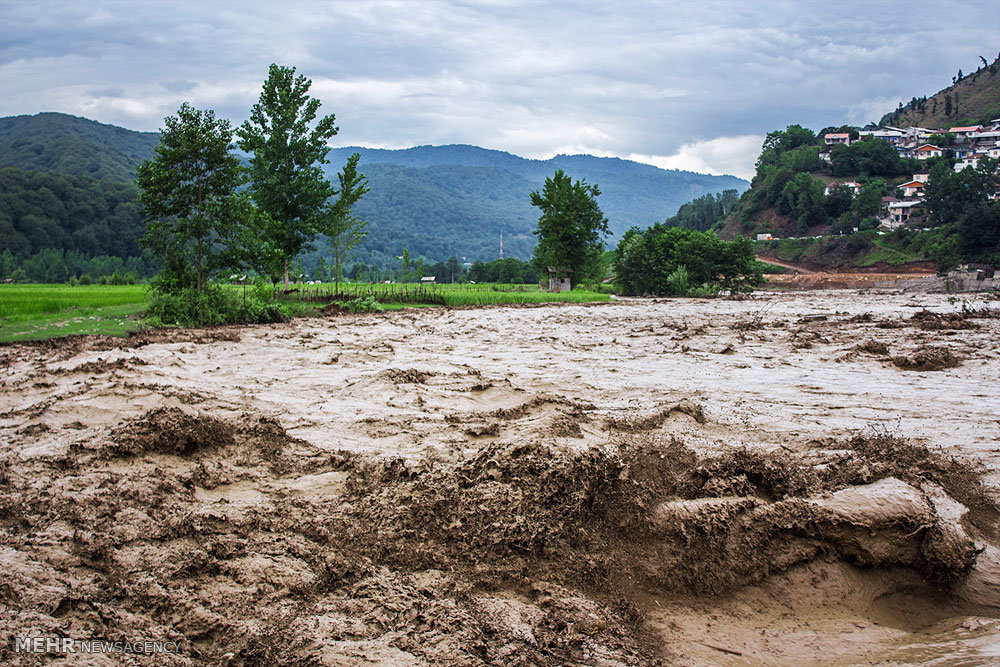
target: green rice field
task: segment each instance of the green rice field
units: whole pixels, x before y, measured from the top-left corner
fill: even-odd
[[[149,287],[145,285],[104,285],[72,286],[57,284],[0,284],[0,342],[36,340],[82,334],[125,335],[144,327],[143,314],[149,300]],[[337,295],[332,284],[295,286],[295,290],[282,297],[283,302],[294,304],[293,312],[310,312],[312,307],[305,304],[324,305],[337,297],[341,300],[370,296],[393,309],[402,307],[451,306],[475,306],[556,302],[578,303],[610,300],[610,294],[579,290],[557,293],[541,292],[536,285],[460,284],[425,285],[413,284],[342,284]]]
[[[102,285],[75,286],[43,284],[0,285],[0,342],[43,339],[78,334],[124,335],[142,327],[141,315],[148,301],[149,287],[144,285],[124,285],[120,286]]]

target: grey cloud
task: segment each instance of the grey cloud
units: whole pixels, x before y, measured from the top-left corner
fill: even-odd
[[[933,12],[913,12],[909,3],[842,2],[669,2],[600,3],[495,1],[487,2],[285,2],[147,3],[9,0],[4,4],[8,28],[0,46],[0,113],[6,115],[56,109],[145,130],[154,129],[185,100],[239,122],[245,117],[271,62],[295,66],[323,92],[324,112],[337,112],[341,142],[395,145],[467,142],[538,157],[572,145],[601,154],[673,155],[679,148],[718,138],[759,135],[794,122],[817,128],[870,114],[881,100],[896,100],[937,91],[959,67],[974,68],[979,52],[992,59],[997,29],[990,0],[937,2]],[[978,20],[943,23],[938,16],[973,15]],[[112,87],[124,90],[121,96],[87,96]]]
[[[96,98],[105,97],[117,98],[124,97],[126,93],[125,89],[121,87],[107,87],[103,88],[90,90],[86,92],[87,96]]]
[[[174,80],[172,81],[165,81],[160,83],[160,86],[171,93],[184,93],[189,92],[195,88],[198,84],[194,81],[178,80]]]

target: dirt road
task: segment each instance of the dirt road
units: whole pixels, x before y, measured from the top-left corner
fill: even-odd
[[[97,340],[1,348],[3,409],[0,413],[0,589],[2,634],[175,640],[181,653],[135,658],[141,664],[657,664],[914,662],[955,655],[974,661],[996,655],[1000,594],[996,499],[1000,485],[999,303],[960,304],[941,295],[838,291],[761,295],[748,300],[625,300],[602,305],[412,311],[303,320],[287,325],[164,334],[118,343]],[[7,648],[0,662],[36,664]]]

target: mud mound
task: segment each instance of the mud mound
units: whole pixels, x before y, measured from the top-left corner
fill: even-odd
[[[916,324],[918,328],[929,331],[942,330],[962,330],[979,328],[979,325],[968,317],[965,312],[951,313],[938,313],[924,309],[912,315],[910,321]]]
[[[659,428],[671,417],[675,414],[686,414],[700,424],[704,424],[707,420],[701,405],[683,400],[677,403],[646,416],[612,417],[605,421],[606,428],[619,431],[632,432],[650,431]]]
[[[917,350],[909,355],[893,356],[891,360],[895,366],[903,370],[912,371],[938,371],[956,367],[961,365],[961,358],[946,348],[934,347],[926,347]]]
[[[401,461],[378,462],[362,468],[351,479],[349,488],[363,524],[374,531],[374,542],[393,550],[392,559],[407,563],[417,562],[424,567],[437,567],[454,558],[490,561],[514,555],[535,556],[558,553],[585,525],[595,524],[594,510],[608,511],[608,500],[621,492],[616,486],[624,463],[616,456],[596,449],[574,452],[538,445],[511,445],[495,444],[485,447],[471,460],[417,474]]]
[[[528,401],[510,408],[501,408],[486,414],[489,418],[507,420],[518,419],[531,413],[535,409],[547,405],[564,406],[569,408],[568,414],[575,415],[582,415],[585,411],[594,410],[596,406],[589,404],[581,403],[558,396],[544,394],[535,396]]]
[[[770,453],[750,449],[743,447],[723,455],[704,459],[691,473],[690,480],[680,492],[688,498],[705,497],[711,498],[733,496],[743,496],[773,500],[803,496],[820,491],[822,487],[821,479],[813,469],[780,452]]]
[[[320,309],[320,312],[325,316],[336,316],[350,314],[351,311],[341,304],[337,302],[333,302]]]
[[[856,346],[854,349],[860,352],[880,356],[889,355],[889,348],[885,343],[875,340],[869,340]]]
[[[141,418],[116,429],[110,434],[109,442],[102,448],[102,455],[109,458],[135,456],[147,453],[161,453],[182,456],[189,456],[205,449],[234,444],[234,428],[228,423],[209,416],[199,416],[191,415],[177,408],[158,408],[147,413]]]
[[[394,384],[424,384],[432,377],[437,374],[427,371],[421,371],[413,368],[405,369],[389,368],[378,375],[383,378]]]
[[[824,466],[821,473],[822,484],[828,488],[842,488],[853,485],[867,484],[885,477],[895,477],[917,486],[925,482],[931,482],[940,486],[952,497],[970,509],[970,519],[977,528],[993,538],[1000,536],[1000,509],[989,496],[983,481],[984,470],[964,461],[959,460],[943,451],[935,451],[928,448],[888,434],[875,432],[856,436],[837,445],[848,453]]]
[[[288,436],[278,421],[247,413],[230,421],[164,408],[116,428],[93,457],[80,450],[63,459],[16,461],[12,454],[0,461],[0,616],[9,632],[178,640],[183,651],[165,664],[295,665],[408,664],[555,664],[646,665],[664,657],[636,605],[646,592],[717,592],[754,582],[802,563],[833,558],[868,567],[908,567],[946,586],[971,569],[979,551],[961,522],[963,501],[976,511],[975,473],[908,449],[906,443],[861,442],[827,454],[824,465],[788,454],[737,450],[720,456],[699,457],[679,440],[627,433],[606,447],[582,450],[537,444],[489,444],[464,461],[408,460],[325,450]]]
[[[132,357],[126,358],[122,357],[113,361],[108,361],[100,358],[94,361],[84,363],[69,369],[60,369],[54,372],[60,374],[69,374],[80,373],[93,375],[121,370],[128,370],[135,366],[147,365],[145,361],[136,357]]]

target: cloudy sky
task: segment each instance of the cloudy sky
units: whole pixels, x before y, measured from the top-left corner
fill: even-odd
[[[1000,48],[1000,17],[996,0],[909,2],[650,1],[618,2],[490,0],[482,1],[192,1],[0,0],[0,116],[60,111],[138,130],[157,130],[184,100],[240,123],[257,98],[270,62],[291,66],[314,81],[312,91],[336,117],[341,130],[333,144],[393,148],[425,144],[468,143],[543,159],[564,152],[628,158],[665,167],[750,176],[764,133],[796,122],[811,127],[876,120],[900,101],[940,90],[958,70],[975,70],[980,54],[992,62]]]

